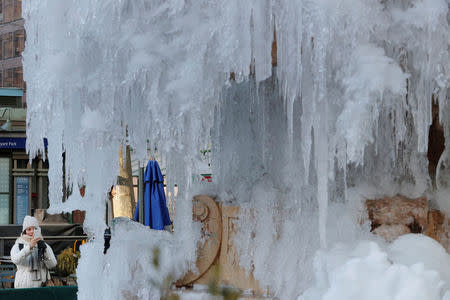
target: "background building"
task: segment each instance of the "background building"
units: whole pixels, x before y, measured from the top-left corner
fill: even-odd
[[[0,0],[0,137],[0,224],[21,223],[25,215],[31,213],[35,208],[48,208],[48,162],[36,157],[30,164],[29,158],[25,151],[26,137],[26,85],[23,80],[22,53],[24,49],[26,37],[22,15],[22,0]]]

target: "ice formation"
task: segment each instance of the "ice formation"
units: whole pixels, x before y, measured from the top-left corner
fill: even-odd
[[[241,264],[249,269],[254,267],[255,277],[281,299],[294,299],[314,282],[313,253],[320,248],[327,249],[337,242],[353,242],[366,234],[359,228],[361,199],[401,193],[407,196],[435,195],[429,179],[426,156],[432,101],[439,102],[440,116],[447,142],[450,133],[448,95],[450,76],[449,31],[449,3],[445,0],[270,0],[260,1],[64,0],[23,0],[27,43],[23,54],[28,106],[27,150],[33,155],[44,151],[43,136],[48,139],[50,202],[52,211],[86,209],[86,230],[93,236],[103,236],[105,197],[118,172],[117,149],[120,143],[130,143],[140,161],[145,161],[147,147],[158,148],[167,166],[167,187],[179,186],[174,235],[164,236],[126,224],[113,236],[112,249],[123,238],[118,261],[113,255],[102,256],[100,238],[84,246],[79,270],[80,299],[122,297],[127,287],[109,289],[110,283],[118,281],[117,264],[135,268],[148,262],[148,256],[135,255],[141,247],[149,250],[157,240],[172,259],[166,268],[178,275],[194,260],[198,228],[191,218],[191,198],[200,188],[196,186],[195,162],[212,140],[214,186],[207,191],[216,194],[223,202],[241,206],[244,212],[237,240],[242,255]],[[371,250],[360,257],[355,270],[376,267],[373,277],[392,272],[398,280],[406,273],[410,279],[429,283],[430,295],[442,296],[438,276],[418,267],[388,266],[383,250],[373,244],[366,244]],[[142,299],[157,297],[157,292],[146,292],[153,276],[150,270],[140,272],[143,281],[127,280],[129,289]],[[446,150],[439,166],[439,190],[447,188],[444,180],[450,171]],[[66,182],[74,191],[67,201],[62,202],[63,152],[65,156]],[[121,231],[135,230],[139,246],[130,243]],[[271,49],[274,36],[277,44],[277,67],[272,66]],[[86,183],[86,196],[82,199],[75,188],[80,180]],[[442,195],[434,200],[445,209],[446,197]],[[338,278],[345,269],[329,269]]]
[[[367,241],[362,241],[351,247],[340,243],[327,252],[318,252],[315,258],[315,269],[317,281],[316,286],[307,290],[298,300],[310,300],[321,299],[325,300],[388,299],[449,299],[450,291],[446,291],[448,282],[448,270],[449,256],[439,243],[426,236],[409,234],[401,237],[386,249],[373,242]],[[426,244],[426,253],[417,253],[425,248]],[[410,253],[409,258],[404,258],[405,253]]]

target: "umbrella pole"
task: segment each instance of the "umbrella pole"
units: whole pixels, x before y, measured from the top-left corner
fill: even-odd
[[[139,169],[139,177],[138,188],[138,192],[139,198],[138,196],[139,206],[139,223],[143,224],[144,222],[144,169],[145,168],[141,167]]]

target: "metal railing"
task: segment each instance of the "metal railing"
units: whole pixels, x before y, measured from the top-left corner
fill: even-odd
[[[75,240],[73,241],[80,240],[86,240],[88,236],[84,235],[79,235],[77,236],[44,236],[44,240],[53,241],[58,241]],[[0,237],[0,257],[4,257],[4,247],[5,241],[13,240],[17,240],[18,236],[13,236],[15,237],[9,236],[5,236],[7,237]]]

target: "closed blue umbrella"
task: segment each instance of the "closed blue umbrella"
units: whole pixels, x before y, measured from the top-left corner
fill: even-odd
[[[170,225],[171,223],[165,197],[164,186],[164,180],[161,171],[157,162],[150,160],[147,165],[144,176],[145,187],[144,188],[144,225],[149,226],[153,229],[163,230],[165,226]],[[141,201],[138,201],[134,218],[136,220],[138,219],[139,203]]]

